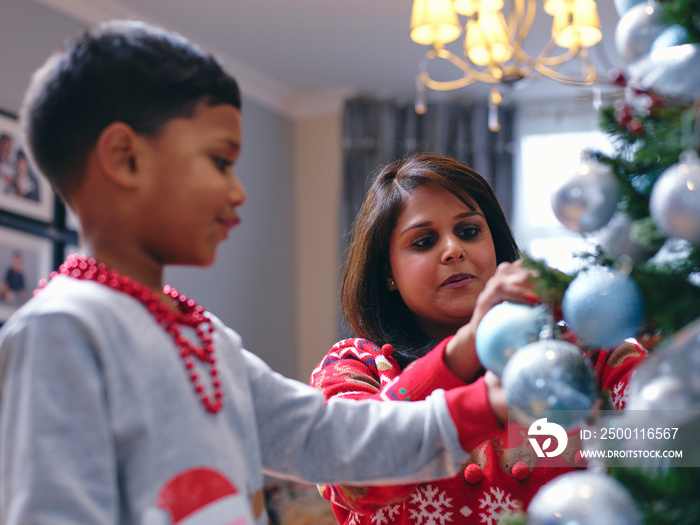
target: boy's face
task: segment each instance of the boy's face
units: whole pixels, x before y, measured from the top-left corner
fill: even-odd
[[[239,109],[227,104],[211,106],[201,103],[192,116],[175,118],[168,122],[156,137],[143,137],[144,147],[139,159],[147,179],[141,210],[145,211],[139,243],[162,264],[182,264],[204,266],[214,263],[217,246],[240,221],[237,210],[246,200],[245,189],[233,173],[233,166],[240,153],[242,135]]]

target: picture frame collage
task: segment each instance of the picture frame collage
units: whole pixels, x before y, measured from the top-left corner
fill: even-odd
[[[58,198],[47,179],[36,170],[22,142],[19,123],[16,115],[0,109],[0,325],[6,321],[21,305],[29,299],[41,279],[48,278],[49,274],[58,267],[68,254],[78,251],[78,224],[73,215]]]

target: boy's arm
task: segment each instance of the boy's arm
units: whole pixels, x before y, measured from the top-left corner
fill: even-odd
[[[53,315],[17,322],[11,326],[3,341],[0,353],[7,359],[5,372],[0,384],[0,523],[11,525],[22,523],[69,523],[112,524],[118,522],[118,509],[114,449],[106,416],[105,393],[101,385],[99,365],[90,349],[88,338],[70,319]]]
[[[391,355],[391,348],[386,345],[381,349],[363,339],[349,339],[340,342],[333,347],[312,374],[311,385],[321,391],[327,398],[338,397],[354,399],[403,400],[422,400],[436,388],[450,389],[466,385],[445,366],[444,355],[448,339],[441,342],[427,355],[413,362],[403,372]],[[418,483],[400,485],[356,487],[340,485],[324,485],[319,488],[324,498],[331,502],[358,512],[371,513],[384,506],[404,500],[414,491]],[[476,407],[480,401],[485,403],[486,399],[479,396],[485,386],[479,381],[473,388],[473,396],[470,400]],[[486,439],[479,429],[475,429],[472,443],[467,445],[470,450]]]
[[[359,401],[334,398],[326,405],[324,396],[307,386],[274,373],[257,357],[244,351],[260,434],[264,465],[267,471],[277,476],[310,483],[385,484],[424,481],[452,476],[468,456],[466,442],[476,432],[492,435],[494,428],[500,428],[489,408],[481,404],[477,408],[465,402],[469,388],[479,389],[479,385],[457,388],[446,395],[443,391],[436,391],[427,400],[410,403],[381,402],[376,400]],[[486,388],[481,384],[484,397]]]

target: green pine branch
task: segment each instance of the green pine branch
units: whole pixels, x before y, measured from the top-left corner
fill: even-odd
[[[688,32],[687,43],[700,43],[700,0],[659,0],[662,3],[661,20],[669,24],[674,24],[682,26]]]

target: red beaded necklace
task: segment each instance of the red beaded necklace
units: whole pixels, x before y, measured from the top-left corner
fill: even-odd
[[[78,279],[95,281],[132,296],[144,305],[157,321],[173,338],[180,352],[187,373],[197,396],[207,411],[214,414],[220,411],[223,405],[223,394],[212,343],[213,325],[208,317],[204,315],[204,308],[166,284],[162,291],[172,298],[180,312],[173,312],[157,293],[152,293],[150,289],[93,259],[78,255],[70,255],[57,271],[51,273],[50,278],[63,275]],[[207,394],[204,386],[195,368],[195,359],[209,366],[212,395]],[[201,342],[201,346],[196,346],[180,333],[180,324],[194,328]],[[40,289],[47,285],[47,281],[42,279],[39,284]]]

